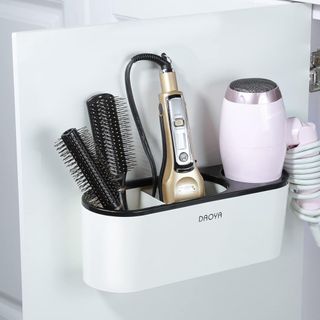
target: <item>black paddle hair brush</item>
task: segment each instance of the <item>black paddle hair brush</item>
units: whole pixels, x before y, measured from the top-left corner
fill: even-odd
[[[63,133],[60,139],[56,142],[55,147],[69,169],[71,174],[82,192],[86,192],[89,191],[96,196],[98,202],[102,207],[117,210],[121,209],[119,199],[115,185],[112,180],[105,179],[99,170],[99,163],[96,162],[95,157],[94,145],[89,132],[86,128],[79,129],[71,128]]]
[[[119,191],[120,199],[122,208],[127,210],[126,191],[126,177],[128,172],[134,168],[135,164],[134,148],[129,116],[127,106],[124,99],[107,93],[103,93],[94,96],[87,100],[87,105],[93,137],[97,150],[98,155],[106,165],[110,173],[113,177],[120,184]]]

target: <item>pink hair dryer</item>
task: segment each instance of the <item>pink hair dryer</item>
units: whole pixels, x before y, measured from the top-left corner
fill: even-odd
[[[227,89],[223,102],[220,125],[220,150],[225,176],[230,179],[248,183],[263,183],[277,180],[281,175],[286,152],[286,115],[280,90],[276,83],[266,79],[254,78],[236,80],[232,82]]]
[[[223,103],[220,127],[220,150],[225,176],[230,179],[250,183],[266,183],[280,178],[284,166],[289,175],[291,202],[291,207],[294,213],[302,220],[308,223],[317,244],[320,248],[320,142],[318,138],[316,128],[313,123],[305,123],[296,118],[287,119],[279,87],[272,81],[265,79],[254,78],[252,79],[241,79],[232,82],[227,89]]]

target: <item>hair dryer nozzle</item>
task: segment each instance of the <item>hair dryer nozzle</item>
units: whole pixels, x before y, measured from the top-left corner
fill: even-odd
[[[231,82],[226,91],[225,98],[232,102],[246,104],[261,104],[272,103],[282,98],[281,93],[279,88],[277,84],[271,80],[260,78],[245,78]]]

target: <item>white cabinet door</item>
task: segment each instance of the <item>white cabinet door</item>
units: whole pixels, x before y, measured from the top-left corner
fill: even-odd
[[[196,3],[192,0],[174,0],[176,1],[166,0],[159,1],[137,0],[133,1],[127,0],[118,0],[113,2],[112,10],[116,17],[129,17],[141,19],[146,19],[178,16],[185,15],[189,15],[212,12],[218,12],[251,8],[254,7],[261,7],[281,5],[286,2],[275,0],[229,0],[225,1],[217,0],[198,0]],[[65,0],[69,2],[73,0]]]
[[[0,46],[1,50],[0,69],[0,96],[1,104],[0,108],[1,112],[0,123],[0,137],[2,149],[0,161],[0,175],[1,179],[0,194],[1,207],[0,214],[0,319],[4,319],[15,320],[21,318],[21,308],[20,253],[18,203],[18,194],[16,162],[15,127],[13,83],[12,50],[12,32],[62,26],[62,11],[51,5],[47,6],[23,1],[0,0]]]
[[[71,127],[81,127],[88,124],[84,100],[96,92],[109,92],[124,96],[124,69],[129,57],[138,52],[167,52],[173,59],[179,83],[187,101],[195,153],[200,165],[217,164],[220,160],[218,145],[219,116],[225,88],[231,80],[241,77],[266,77],[275,80],[281,88],[289,115],[307,119],[308,103],[309,49],[311,8],[303,4],[286,3],[281,5],[239,10],[233,10],[193,16],[120,23],[86,28],[18,33],[13,39],[17,133],[22,269],[23,306],[24,320],[65,320],[69,319],[122,320],[160,319],[181,320],[201,319],[242,320],[300,320],[303,247],[303,225],[288,213],[282,255],[274,261],[130,295],[116,295],[98,292],[83,284],[81,271],[80,196],[52,145],[63,131]],[[157,96],[159,90],[158,71],[149,64],[142,64],[134,70],[133,83],[137,101],[156,158],[160,159],[161,149],[157,109],[158,105]],[[138,165],[137,176],[146,175],[147,163],[137,139]],[[205,244],[210,255],[210,244]]]

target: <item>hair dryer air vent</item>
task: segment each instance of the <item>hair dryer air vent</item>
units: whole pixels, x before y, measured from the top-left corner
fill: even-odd
[[[282,98],[281,93],[279,88],[276,83],[270,80],[261,78],[247,78],[245,79],[241,79],[231,82],[226,92],[225,98],[231,102],[247,104],[261,104],[272,103]]]

